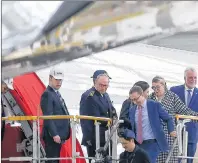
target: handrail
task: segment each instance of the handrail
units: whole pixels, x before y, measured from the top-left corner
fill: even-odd
[[[20,121],[31,120],[46,119],[66,119],[75,118],[75,116],[71,115],[58,115],[56,116],[14,116],[6,117],[2,117],[2,120],[10,120],[15,121],[13,120],[17,121],[15,120]]]
[[[194,116],[182,115],[176,114],[176,116],[175,116],[177,120],[181,119],[185,119],[198,120],[198,116]]]
[[[78,119],[91,120],[102,121],[106,121],[110,122],[113,121],[109,118],[101,117],[88,116],[78,115],[54,115],[52,116],[15,116],[3,117],[0,119],[4,120],[8,120],[15,121],[13,120],[17,121],[15,120],[21,121],[30,120],[45,119],[45,120],[48,119]],[[175,116],[177,120],[181,119],[185,119],[198,120],[198,116],[194,116],[182,115],[176,114],[176,116]]]
[[[19,121],[32,120],[45,119],[43,120],[52,119],[84,119],[89,120],[102,121],[106,121],[111,122],[111,119],[110,118],[89,116],[85,116],[73,115],[54,115],[50,116],[15,116],[3,117],[0,119],[4,120]]]
[[[103,121],[107,121],[111,122],[112,120],[110,118],[98,117],[90,116],[76,115],[75,118],[78,119],[92,120],[98,120]]]

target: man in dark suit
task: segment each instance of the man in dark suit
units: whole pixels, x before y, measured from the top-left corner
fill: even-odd
[[[95,78],[94,88],[93,86],[89,91],[89,93],[86,98],[81,98],[80,107],[80,115],[92,116],[99,117],[103,117],[110,118],[117,117],[116,111],[112,104],[110,99],[106,91],[109,85],[109,76],[105,73],[100,74],[97,70],[94,74],[93,78]],[[89,157],[95,157],[96,152],[95,154],[96,147],[95,142],[96,144],[95,135],[95,128],[94,121],[90,120],[81,120],[81,124],[83,135],[82,141],[82,145],[85,145],[87,148],[87,152]],[[100,129],[100,145],[102,148],[105,144],[105,131],[107,131],[108,130],[106,122],[101,122]]]
[[[145,150],[148,154],[151,163],[155,163],[160,151],[166,151],[169,149],[167,140],[165,136],[165,134],[163,130],[161,121],[163,120],[167,124],[170,135],[174,137],[176,136],[176,132],[174,130],[174,125],[173,120],[169,114],[164,110],[161,104],[152,100],[147,100],[143,95],[143,91],[140,86],[135,86],[133,87],[132,87],[129,94],[130,94],[130,98],[136,105],[132,106],[129,111],[129,118],[131,122],[132,130],[135,132],[136,136],[136,140],[139,144],[139,146]]]
[[[186,104],[186,106],[193,110],[193,111],[198,112],[198,88],[196,88],[197,80],[197,73],[195,69],[193,68],[186,68],[184,75],[185,84],[173,87],[170,88],[170,92],[171,91],[178,95],[182,101]],[[198,139],[198,123],[194,122],[189,122],[188,124],[187,122],[188,140],[188,145],[187,156],[192,157],[194,157],[196,151]],[[193,161],[193,159],[187,159],[187,163],[192,163]]]
[[[59,90],[62,84],[62,80],[64,79],[64,74],[62,70],[57,68],[52,68],[49,75],[49,84],[47,88],[44,92],[41,97],[41,108],[43,112],[43,115],[69,115],[69,113],[65,103],[58,90]],[[51,158],[60,157],[60,154],[61,146],[70,136],[70,121],[67,119],[64,119],[60,120],[44,120],[43,133],[42,131],[43,137],[43,139],[45,143],[46,156],[47,158]],[[57,160],[55,161],[47,161],[50,163],[58,163],[59,161]]]

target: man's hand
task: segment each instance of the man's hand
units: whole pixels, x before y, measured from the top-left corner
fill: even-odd
[[[58,143],[59,145],[61,142],[61,140],[59,135],[57,135],[53,137],[54,142]]]
[[[172,131],[170,134],[171,137],[176,137],[177,135],[176,131]]]
[[[88,143],[87,144],[90,146],[92,146],[92,144],[90,140],[86,142]]]

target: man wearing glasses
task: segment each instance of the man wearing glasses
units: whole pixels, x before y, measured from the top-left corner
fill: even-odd
[[[81,97],[80,106],[80,115],[92,116],[99,117],[103,117],[110,118],[117,117],[116,111],[112,104],[110,99],[107,93],[106,92],[109,86],[109,80],[110,78],[106,72],[107,71],[101,70],[96,70],[93,76],[94,82],[94,86],[83,94]],[[81,120],[81,124],[83,135],[82,141],[82,145],[86,146],[87,148],[87,152],[89,157],[95,157],[96,144],[95,135],[95,128],[94,121],[92,120]],[[102,148],[105,144],[105,133],[108,129],[107,124],[106,122],[101,122],[100,127],[100,145]],[[86,97],[84,96],[87,95]]]
[[[93,86],[89,89],[84,92],[81,96],[80,105],[82,105],[90,93],[90,92],[94,91],[92,90],[95,86],[95,82],[98,75],[105,74],[109,77],[110,80],[111,78],[105,70],[96,70],[93,75],[93,76],[90,77],[93,78]]]
[[[156,163],[157,158],[161,150],[162,151],[167,151],[169,148],[162,125],[161,120],[167,123],[169,133],[172,137],[176,137],[176,132],[174,130],[174,126],[172,117],[164,110],[161,104],[152,100],[147,100],[143,95],[143,91],[140,86],[136,86],[132,87],[129,93],[130,94],[130,98],[133,102],[135,105],[130,108],[129,113],[129,118],[131,123],[132,129],[135,132],[136,136],[136,140],[139,144],[140,147],[144,149],[147,153],[149,157],[151,163]]]
[[[131,102],[130,98],[128,98],[123,102],[122,107],[120,112],[120,116],[119,119],[128,119],[129,109],[132,105],[134,105],[132,101]],[[144,97],[147,99],[149,95],[149,87],[150,87],[148,83],[145,81],[140,81],[136,82],[133,86],[138,86],[142,88]]]

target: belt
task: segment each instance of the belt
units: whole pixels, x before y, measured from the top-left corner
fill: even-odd
[[[144,144],[153,143],[157,141],[156,139],[147,139],[149,140],[145,140],[141,143]]]

